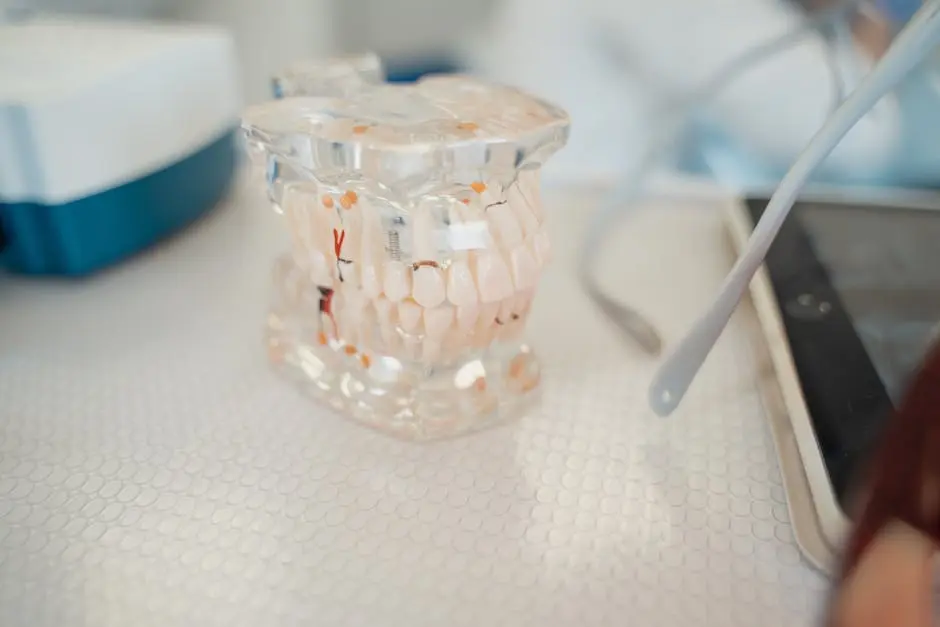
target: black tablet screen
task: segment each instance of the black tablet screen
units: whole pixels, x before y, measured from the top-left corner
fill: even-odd
[[[798,202],[768,255],[767,266],[780,307],[804,396],[833,486],[844,508],[850,489],[907,382],[933,337],[940,333],[940,211],[827,203]],[[767,200],[748,201],[752,218],[759,219]]]

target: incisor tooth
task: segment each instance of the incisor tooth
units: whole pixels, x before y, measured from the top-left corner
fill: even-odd
[[[412,295],[415,301],[422,306],[427,308],[431,308],[441,304],[445,300],[446,294],[445,281],[442,271],[438,268],[427,266],[423,266],[414,271],[413,276],[413,290]]]
[[[450,302],[455,305],[460,306],[466,306],[474,304],[478,301],[478,297],[477,290],[472,272],[469,265],[466,261],[455,261],[449,268],[447,272],[447,295]]]
[[[399,304],[399,318],[402,329],[407,333],[413,334],[417,332],[420,326],[422,314],[422,308],[416,303],[410,300],[405,300]]]

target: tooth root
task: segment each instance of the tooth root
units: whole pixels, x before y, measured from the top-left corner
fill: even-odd
[[[369,303],[367,303],[360,317],[359,332],[359,341],[361,349],[371,349],[373,346],[373,337],[377,322],[377,314],[375,308]]]
[[[513,285],[509,269],[499,254],[490,252],[482,254],[477,258],[477,285],[481,301],[488,303],[498,302],[512,295],[513,291]]]
[[[412,295],[415,301],[420,305],[427,308],[435,307],[441,304],[446,298],[446,290],[444,276],[442,272],[439,268],[424,266],[417,269],[413,274],[413,288]]]
[[[409,300],[404,300],[399,305],[399,319],[402,330],[410,334],[415,334],[419,329],[422,316],[422,308],[416,302]]]
[[[351,345],[357,345],[361,340],[360,335],[360,331],[363,325],[363,319],[366,302],[360,293],[350,290],[345,293],[345,298],[339,309],[338,318],[341,322],[340,333],[344,342]]]
[[[377,214],[363,211],[363,235],[361,259],[359,265],[361,276],[361,285],[365,294],[372,298],[378,297],[383,291],[380,260],[384,257],[382,249]]]
[[[411,294],[411,277],[407,268],[403,263],[396,261],[390,261],[385,264],[384,289],[385,294],[392,302],[397,302],[407,297]]]
[[[361,282],[363,291],[369,298],[377,298],[383,291],[383,284],[380,272],[380,266],[373,263],[368,263],[361,266]]]
[[[540,170],[521,170],[517,177],[517,183],[522,194],[526,197],[528,206],[539,222],[542,218],[541,210],[540,181]]]
[[[540,265],[543,266],[547,265],[551,260],[552,254],[550,240],[548,234],[543,230],[536,234],[533,238],[533,246],[536,257]]]
[[[500,241],[504,249],[511,249],[523,243],[523,233],[521,228],[515,217],[511,208],[504,204],[490,207],[487,211],[487,219]]]
[[[326,256],[320,251],[315,249],[310,251],[309,255],[310,265],[310,278],[315,285],[324,286],[328,286],[333,284],[330,262],[328,262]]]
[[[382,296],[373,301],[380,333],[383,341],[387,347],[391,346],[395,337],[393,322],[393,311],[394,305],[386,298]]]
[[[447,277],[447,295],[450,302],[455,305],[460,306],[466,306],[475,304],[478,300],[477,290],[473,275],[469,265],[466,261],[455,261],[448,270]]]
[[[308,221],[309,234],[312,246],[328,256],[333,254],[332,231],[334,227],[335,214],[333,210],[326,208],[321,205],[310,206]]]
[[[433,218],[430,208],[424,207],[414,213],[413,222],[413,259],[417,261],[424,260],[435,260],[437,256],[437,252],[434,240]]]
[[[529,246],[522,244],[511,251],[510,259],[512,268],[512,273],[515,285],[518,290],[525,290],[534,288],[538,280],[540,268],[536,259]]]
[[[507,196],[508,203],[515,215],[526,237],[537,232],[539,228],[539,221],[533,211],[529,206],[529,202],[521,190],[519,184],[514,184],[510,189]]]
[[[474,302],[474,304],[459,306],[456,312],[457,327],[466,334],[471,334],[474,330],[478,319],[480,315],[480,306]]]

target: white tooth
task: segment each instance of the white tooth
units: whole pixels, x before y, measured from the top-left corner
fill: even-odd
[[[499,254],[492,252],[482,253],[477,259],[476,270],[477,285],[482,302],[490,303],[497,302],[513,294],[513,285],[509,269]]]
[[[517,290],[523,290],[534,288],[538,280],[540,268],[529,246],[522,244],[513,249],[510,255],[510,260],[512,268],[513,279]]]
[[[465,306],[475,304],[478,300],[477,290],[472,272],[469,265],[466,261],[456,261],[448,268],[447,275],[447,295],[450,302],[458,306]]]
[[[443,302],[446,296],[446,290],[444,276],[441,269],[427,266],[423,266],[418,268],[414,273],[413,280],[413,288],[412,295],[415,301],[420,305],[427,308],[435,307]]]
[[[547,232],[542,230],[533,237],[533,246],[536,258],[537,258],[541,266],[547,265],[551,260],[552,253],[550,239]]]
[[[409,270],[403,263],[396,261],[390,261],[385,264],[384,281],[384,291],[386,296],[394,302],[400,301],[410,295],[411,291],[411,278]]]
[[[453,307],[446,305],[424,310],[424,322],[426,338],[438,342],[442,341],[446,333],[453,323],[455,313]]]
[[[406,333],[415,334],[418,330],[420,326],[422,315],[422,308],[416,303],[409,300],[405,300],[399,304],[399,318],[401,327]]]
[[[500,241],[504,249],[511,249],[521,244],[523,240],[523,232],[513,213],[512,209],[505,204],[490,206],[486,211],[488,221],[497,237]]]
[[[362,288],[365,294],[371,298],[377,298],[383,291],[382,279],[380,275],[380,266],[374,263],[370,263],[361,267],[361,278]]]
[[[525,197],[518,183],[511,186],[508,192],[507,197],[508,203],[520,224],[526,237],[538,231],[539,225],[539,221],[532,210],[529,206],[529,200]]]
[[[460,330],[467,334],[472,333],[476,325],[477,320],[480,314],[480,307],[477,303],[458,307],[456,313],[457,324]]]

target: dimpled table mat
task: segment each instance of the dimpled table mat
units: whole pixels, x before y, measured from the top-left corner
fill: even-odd
[[[94,280],[68,284],[0,278],[0,623],[3,627],[234,625],[513,625],[787,626],[812,624],[825,593],[825,580],[802,561],[793,538],[781,478],[758,387],[757,323],[749,304],[738,311],[677,414],[660,420],[646,407],[646,388],[655,363],[622,340],[578,290],[573,259],[586,214],[600,200],[594,191],[545,191],[556,259],[542,282],[529,329],[545,367],[541,407],[517,423],[454,440],[419,444],[397,441],[346,421],[305,398],[268,368],[260,337],[270,289],[270,264],[285,244],[278,218],[241,187],[220,211],[172,242]],[[642,307],[674,342],[712,297],[733,259],[716,199],[654,201],[622,225],[603,258],[603,283]]]

